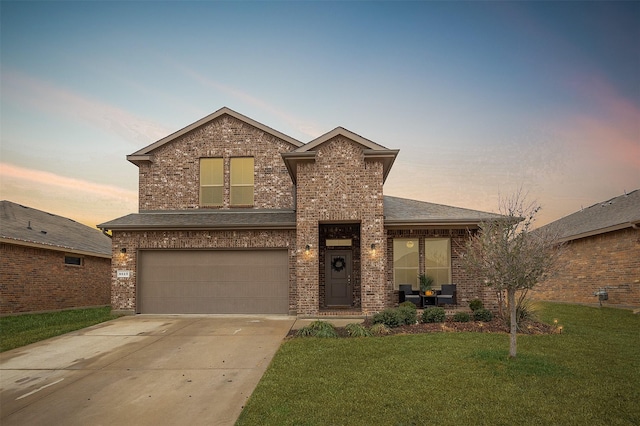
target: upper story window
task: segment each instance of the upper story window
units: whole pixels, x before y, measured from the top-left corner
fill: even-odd
[[[200,206],[223,206],[224,190],[224,165],[223,158],[200,158]]]
[[[70,254],[65,254],[64,259],[65,266],[66,265],[83,266],[83,259],[82,257]]]
[[[254,158],[249,157],[230,158],[230,206],[253,206],[254,202]]]

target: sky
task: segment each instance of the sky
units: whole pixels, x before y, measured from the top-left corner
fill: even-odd
[[[0,198],[77,220],[91,226],[137,211],[138,169],[124,157],[225,106],[305,143],[340,126],[386,147],[401,150],[384,186],[384,194],[496,213],[500,200],[521,189],[542,206],[538,226],[640,187],[640,2],[566,2],[238,1],[122,1],[0,1],[0,7]]]

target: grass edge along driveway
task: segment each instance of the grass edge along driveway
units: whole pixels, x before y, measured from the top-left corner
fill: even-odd
[[[76,309],[53,312],[0,317],[0,352],[16,348],[87,327],[116,318],[119,315],[112,315],[110,307],[99,307],[97,308]]]
[[[517,359],[508,359],[508,335],[483,333],[449,333],[345,339],[297,338],[284,342],[242,413],[236,425],[421,425],[428,424],[449,425],[472,424],[495,425],[530,424],[551,425],[640,425],[640,334],[640,316],[626,310],[588,307],[576,305],[543,303],[539,305],[539,318],[550,324],[555,318],[563,328],[562,334],[518,336],[519,351]]]

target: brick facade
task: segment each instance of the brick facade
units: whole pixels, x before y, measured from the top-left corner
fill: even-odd
[[[112,240],[113,247],[113,265],[111,273],[112,283],[112,291],[111,302],[113,309],[120,311],[135,312],[136,306],[137,250],[142,249],[220,249],[287,248],[289,255],[289,312],[295,315],[296,309],[295,303],[296,297],[296,274],[295,231],[248,231],[176,231],[114,232]],[[129,278],[117,278],[117,270],[126,270],[131,271]],[[126,253],[121,253],[121,248],[126,248]]]
[[[342,136],[338,136],[317,147],[315,161],[297,164],[297,250],[299,254],[297,261],[298,314],[311,316],[318,314],[321,303],[319,290],[320,270],[319,239],[319,225],[330,223],[360,223],[360,282],[354,284],[360,287],[361,298],[360,305],[364,315],[385,309],[390,296],[385,280],[386,253],[383,204],[383,164],[378,161],[365,161],[362,146]],[[309,253],[305,253],[306,244],[311,246]],[[377,247],[374,252],[370,248],[373,243]]]
[[[0,243],[0,283],[2,297],[0,301],[0,314],[8,314],[59,310],[73,308],[109,305],[111,284],[110,276],[111,259],[99,257],[71,254],[83,258],[83,266],[69,265],[65,264],[65,252],[5,243]]]
[[[139,165],[139,211],[199,209],[199,159],[210,157],[224,158],[224,208],[229,208],[229,157],[254,157],[255,171],[254,208],[268,209],[293,208],[293,184],[280,153],[292,151],[296,147],[235,118],[225,115],[153,151],[153,162],[144,162]]]
[[[598,304],[598,299],[593,293],[607,285],[609,299],[603,302],[603,306],[640,307],[640,230],[628,228],[625,229],[571,241],[567,245],[558,272],[530,292],[535,299],[573,303]]]

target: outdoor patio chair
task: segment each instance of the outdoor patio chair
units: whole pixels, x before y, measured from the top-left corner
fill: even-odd
[[[456,284],[443,284],[441,287],[441,291],[437,294],[436,299],[436,305],[443,304],[456,304]]]
[[[420,296],[418,292],[413,290],[411,284],[404,284],[399,286],[400,294],[400,304],[404,301],[409,301],[419,307],[420,305]]]

